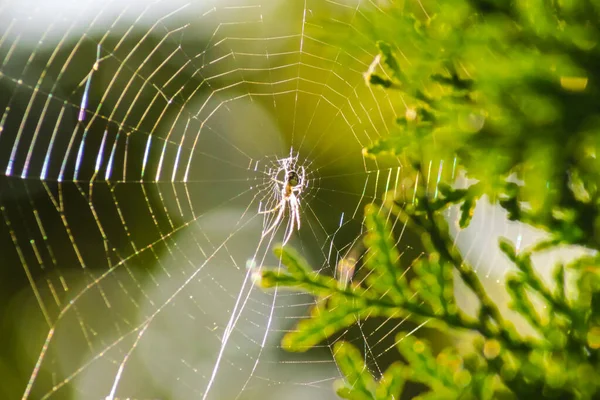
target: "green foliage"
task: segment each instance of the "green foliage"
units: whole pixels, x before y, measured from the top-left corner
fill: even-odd
[[[527,8],[508,2],[502,8],[491,2],[454,0],[430,6],[439,8],[433,18],[416,18],[407,10],[395,10],[396,27],[386,23],[373,24],[372,33],[379,41],[382,63],[390,78],[372,74],[370,81],[389,89],[401,91],[409,109],[406,117],[399,119],[395,133],[376,142],[367,148],[366,153],[375,156],[385,152],[406,155],[413,164],[424,159],[457,157],[467,174],[481,182],[481,192],[500,199],[513,218],[550,230],[559,241],[596,248],[600,241],[600,219],[597,208],[600,167],[597,156],[600,144],[600,112],[597,106],[600,76],[600,53],[598,49],[600,6],[598,2],[584,0],[527,2]],[[510,174],[524,183],[516,185],[505,182]],[[469,210],[473,199],[466,198],[463,206]]]
[[[333,347],[335,359],[345,378],[337,393],[347,399],[399,399],[407,381],[423,384],[430,390],[420,395],[422,399],[475,399],[543,397],[566,399],[600,399],[600,198],[598,183],[600,179],[600,85],[600,2],[588,0],[541,0],[521,2],[450,0],[427,6],[427,15],[416,9],[389,9],[386,19],[369,24],[385,74],[372,73],[367,82],[384,90],[399,91],[408,105],[406,115],[398,119],[395,132],[369,145],[364,154],[375,158],[387,152],[405,158],[419,175],[428,160],[455,160],[458,169],[477,182],[464,189],[453,188],[452,176],[445,175],[433,194],[421,183],[416,185],[414,201],[389,197],[380,205],[372,204],[365,209],[366,234],[361,277],[348,285],[316,272],[296,253],[288,248],[275,250],[288,270],[263,269],[261,283],[265,287],[282,286],[306,291],[318,297],[310,316],[284,337],[283,346],[290,351],[304,351],[368,317],[407,318],[450,332],[474,332],[473,352],[460,352],[450,346],[436,354],[428,343],[405,333],[397,337],[397,347],[404,361],[392,364],[381,376],[373,376],[359,351],[347,342],[337,341]],[[510,218],[544,229],[550,238],[527,249],[518,249],[506,238],[498,246],[516,268],[505,280],[512,310],[528,322],[534,334],[519,332],[491,299],[474,270],[455,247],[443,212],[453,205],[460,207],[459,227],[468,226],[478,200],[484,195],[504,208]],[[534,267],[533,256],[562,244],[581,245],[591,254],[554,268],[552,282],[545,282]],[[400,257],[392,227],[397,220],[419,235],[426,255],[410,264],[411,276],[398,261]],[[454,280],[460,279],[478,300],[477,316],[469,315],[456,304]]]
[[[582,258],[566,266],[558,265],[552,290],[532,268],[531,251],[517,252],[511,243],[502,239],[500,246],[519,271],[507,279],[507,289],[513,300],[512,308],[526,319],[540,334],[533,338],[518,334],[490,299],[469,265],[452,248],[446,225],[426,223],[433,214],[426,198],[422,198],[420,207],[408,206],[403,209],[390,202],[391,211],[415,229],[423,229],[422,239],[431,256],[414,263],[415,276],[408,282],[403,270],[395,265],[397,253],[384,209],[368,206],[366,219],[369,232],[365,240],[368,246],[365,267],[371,271],[367,280],[344,287],[335,279],[310,271],[306,261],[291,249],[278,248],[277,253],[289,270],[263,270],[261,283],[265,287],[283,286],[302,289],[320,296],[309,317],[298,324],[297,329],[284,337],[283,347],[291,351],[305,351],[358,321],[379,316],[399,318],[410,314],[415,321],[425,321],[444,329],[477,331],[482,339],[475,342],[477,353],[463,356],[450,347],[435,356],[427,343],[409,336],[398,336],[398,348],[407,364],[398,363],[389,368],[377,384],[368,371],[359,352],[350,343],[336,342],[334,354],[347,383],[337,392],[345,399],[378,399],[402,387],[405,381],[420,382],[432,390],[420,398],[496,398],[499,394],[520,396],[542,393],[551,398],[592,398],[600,393],[599,349],[600,345],[600,273],[590,265],[598,265],[597,257]],[[471,318],[455,304],[452,273],[453,268],[478,298],[480,305],[478,318]],[[565,287],[565,268],[578,275],[576,288],[570,297]],[[534,295],[543,306],[533,304],[532,299]]]

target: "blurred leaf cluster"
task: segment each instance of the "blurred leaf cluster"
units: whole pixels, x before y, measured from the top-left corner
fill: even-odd
[[[364,150],[373,157],[384,152],[405,155],[414,162],[433,158],[452,159],[456,156],[469,177],[480,180],[480,191],[501,202],[510,212],[510,217],[558,233],[556,240],[596,248],[600,243],[600,218],[597,209],[600,174],[600,111],[598,107],[600,71],[600,50],[597,45],[600,35],[600,2],[587,0],[525,2],[445,0],[438,2],[436,13],[429,18],[418,18],[405,10],[388,10],[394,23],[372,23],[372,35],[377,38],[384,70],[382,74],[373,73],[368,78],[371,83],[400,92],[408,108],[406,116],[398,119],[396,132]],[[508,175],[521,184],[507,182]]]
[[[600,176],[598,153],[600,144],[600,1],[585,0],[535,0],[518,2],[493,0],[440,0],[424,13],[417,8],[389,6],[382,21],[372,21],[370,30],[379,50],[380,69],[369,71],[368,83],[399,94],[407,107],[406,115],[397,120],[396,131],[365,148],[366,156],[378,157],[385,153],[405,158],[419,174],[427,160],[456,160],[457,167],[475,183],[464,189],[455,189],[450,175],[439,181],[434,195],[421,183],[416,183],[414,200],[387,197],[381,205],[370,205],[365,212],[364,279],[348,283],[312,271],[307,262],[289,248],[275,250],[287,269],[267,269],[260,272],[263,287],[285,286],[313,293],[318,299],[310,317],[299,323],[296,330],[286,335],[282,345],[290,351],[305,351],[366,317],[408,318],[448,332],[475,332],[473,351],[465,353],[450,347],[435,354],[428,343],[403,332],[397,338],[397,347],[404,361],[392,364],[381,376],[373,376],[359,351],[348,342],[336,341],[333,354],[345,379],[337,393],[347,399],[399,399],[406,381],[417,382],[429,388],[420,398],[458,399],[525,398],[529,396],[563,399],[600,399]],[[454,245],[444,213],[452,204],[461,207],[460,227],[467,227],[477,201],[484,195],[507,210],[509,218],[544,229],[550,238],[527,249],[519,249],[503,238],[498,246],[517,268],[505,281],[512,308],[535,330],[535,335],[520,333],[489,296],[477,275]],[[552,282],[545,282],[533,266],[532,256],[563,244],[584,246],[589,255],[554,267]],[[399,254],[391,221],[400,221],[420,236],[426,255],[411,263],[412,277],[398,264]],[[458,276],[478,300],[478,315],[469,315],[456,304],[454,281]]]

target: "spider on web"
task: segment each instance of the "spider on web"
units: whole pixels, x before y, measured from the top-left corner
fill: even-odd
[[[283,220],[286,208],[289,208],[289,220],[284,237],[283,246],[288,242],[294,230],[299,230],[301,225],[300,214],[300,196],[307,186],[306,171],[304,166],[297,166],[297,156],[292,156],[292,150],[290,150],[290,156],[282,159],[277,160],[279,167],[269,173],[270,180],[275,187],[275,191],[277,200],[276,206],[268,210],[260,210],[259,204],[259,214],[271,215],[277,213],[276,217],[273,221],[267,228],[263,230],[262,237],[266,236],[277,228]],[[278,179],[282,175],[284,179]]]

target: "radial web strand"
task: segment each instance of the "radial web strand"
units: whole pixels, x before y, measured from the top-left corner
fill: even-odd
[[[297,248],[318,271],[336,275],[343,285],[352,279],[355,263],[362,257],[363,209],[369,203],[380,204],[385,192],[411,190],[416,180],[394,156],[379,161],[363,157],[362,149],[392,131],[395,118],[408,112],[400,94],[365,85],[365,72],[385,73],[378,62],[378,51],[368,29],[372,15],[386,16],[389,1],[269,1],[128,1],[18,2],[11,0],[0,5],[0,243],[7,285],[0,287],[12,301],[5,312],[23,315],[13,329],[19,335],[20,369],[29,372],[18,392],[28,399],[167,398],[251,399],[335,398],[332,382],[341,377],[331,355],[333,343],[325,343],[305,354],[288,354],[280,348],[281,337],[307,315],[315,300],[307,295],[278,290],[265,293],[254,285],[254,272],[263,266],[278,266],[271,248],[289,236],[288,245]],[[361,345],[373,371],[378,372],[394,345],[394,335],[406,322],[392,319],[359,324],[344,335]],[[290,170],[295,171],[296,216],[287,201],[284,211],[266,212],[280,206]],[[437,160],[421,178],[434,185],[439,170],[452,167]],[[401,249],[418,252],[401,242],[405,230],[399,221],[391,221]]]

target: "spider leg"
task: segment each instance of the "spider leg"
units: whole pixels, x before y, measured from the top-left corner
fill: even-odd
[[[271,213],[277,210],[282,206],[285,201],[286,200],[281,200],[278,205],[271,209],[270,210],[258,211],[259,214],[266,214]]]
[[[283,214],[285,210],[285,199],[282,199],[279,205],[278,204],[279,211],[277,217],[268,229],[262,233],[262,237],[266,236],[267,235],[277,227],[282,218]]]
[[[281,193],[281,198],[278,203],[275,207],[269,210],[260,211],[260,207],[258,213],[261,214],[266,214],[271,213],[281,208],[282,206],[285,202],[285,193]]]
[[[290,216],[284,239],[282,245],[285,245],[289,240],[294,229],[294,213],[295,208],[294,197],[290,197],[289,202],[290,200]]]
[[[300,173],[298,184],[294,187],[297,187],[299,190],[300,191],[304,188],[305,182],[305,169],[302,165],[301,168],[301,175]]]
[[[299,230],[300,228],[300,218],[299,203],[297,197],[293,194],[290,198],[290,209],[293,210],[292,213],[291,218],[295,218],[296,222],[296,229]]]
[[[301,187],[303,187],[305,182],[305,169],[303,165],[301,168],[302,169],[301,182]]]

